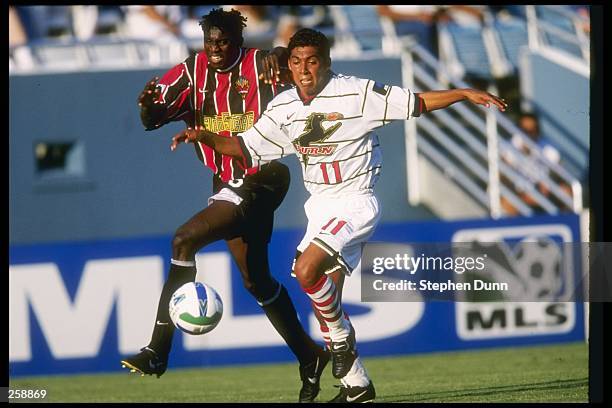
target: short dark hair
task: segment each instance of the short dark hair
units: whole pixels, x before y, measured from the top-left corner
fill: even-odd
[[[518,120],[519,126],[523,131],[533,138],[538,138],[540,135],[540,126],[539,119],[537,115],[531,112],[522,112]],[[534,128],[525,129],[524,127],[523,119],[529,119],[533,121]]]
[[[237,42],[238,46],[241,46],[243,42],[243,30],[246,25],[247,18],[241,15],[239,11],[234,9],[228,11],[218,8],[217,9],[213,9],[206,15],[202,17],[199,23],[204,33],[213,27],[217,27]]]
[[[533,119],[533,120],[537,122],[539,121],[538,117],[535,113],[531,112],[523,111],[520,115],[520,119],[525,118]]]
[[[297,31],[291,38],[287,47],[289,54],[295,47],[301,47],[312,46],[316,47],[318,51],[317,54],[331,64],[330,51],[330,44],[328,38],[322,33],[316,30],[304,28]]]

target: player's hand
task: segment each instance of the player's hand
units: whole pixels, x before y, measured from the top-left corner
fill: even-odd
[[[159,79],[160,78],[156,76],[150,80],[146,83],[145,87],[139,96],[138,101],[138,106],[142,109],[146,109],[151,107],[154,105],[162,104],[159,100],[160,93],[160,89],[156,87]]]
[[[265,84],[270,84],[280,82],[280,70],[279,61],[277,55],[270,53],[263,59],[263,72],[259,76],[259,80],[263,79]]]
[[[504,99],[490,93],[478,90],[472,89],[464,89],[464,94],[467,100],[475,104],[484,106],[488,109],[493,103],[500,111],[504,112],[508,106]]]
[[[194,128],[189,127],[176,134],[172,137],[172,141],[170,147],[172,152],[178,147],[182,143],[193,143],[198,141],[198,128],[194,129]]]
[[[288,82],[286,73],[288,56],[287,49],[283,47],[277,47],[270,52],[266,56],[263,61],[263,71],[259,76],[259,80],[263,79],[266,84],[270,84],[277,83],[283,86]]]

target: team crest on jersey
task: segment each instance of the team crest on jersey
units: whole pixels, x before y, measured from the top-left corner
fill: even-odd
[[[340,112],[324,113],[315,113],[310,114],[307,118],[303,133],[293,142],[295,148],[298,153],[302,155],[302,158],[305,165],[307,164],[309,156],[327,156],[333,154],[337,147],[337,144],[325,143],[326,140],[342,126],[341,122],[335,124],[327,128],[323,126],[322,122],[327,121],[335,121],[345,118]]]
[[[250,85],[248,79],[243,76],[240,76],[236,81],[234,85],[236,90],[244,101],[248,93]]]

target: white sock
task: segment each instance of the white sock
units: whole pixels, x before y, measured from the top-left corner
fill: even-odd
[[[370,379],[365,368],[362,363],[359,357],[357,357],[348,373],[340,380],[343,385],[350,387],[358,386],[361,387],[366,387],[370,383]]]

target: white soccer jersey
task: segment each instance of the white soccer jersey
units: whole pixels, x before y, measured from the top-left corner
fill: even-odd
[[[375,81],[332,73],[332,78],[318,95],[305,105],[300,98],[296,88],[281,93],[274,98],[258,121],[238,139],[242,144],[247,166],[258,165],[295,153],[301,162],[306,189],[313,195],[341,195],[355,193],[371,192],[379,176],[382,163],[382,156],[377,136],[372,131],[394,120],[406,120],[421,114],[421,105],[410,90],[395,86],[383,85]]]

